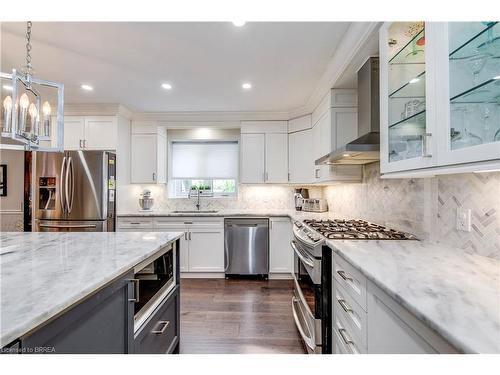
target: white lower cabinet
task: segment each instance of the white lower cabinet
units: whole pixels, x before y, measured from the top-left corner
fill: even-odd
[[[334,253],[332,268],[333,279],[332,288],[332,336],[334,353],[341,354],[375,353],[380,354],[400,354],[443,353],[458,353],[455,349],[440,336],[434,332],[430,328],[364,276],[343,258]]]
[[[269,273],[290,274],[293,272],[293,253],[290,245],[290,241],[292,237],[292,227],[290,219],[287,217],[278,218],[269,218],[270,225],[269,238]]]
[[[154,225],[155,231],[160,231],[183,232],[184,234],[181,240],[180,249],[180,268],[181,272],[224,272],[224,230],[222,218],[192,217],[181,218],[177,217],[164,217],[154,219]]]

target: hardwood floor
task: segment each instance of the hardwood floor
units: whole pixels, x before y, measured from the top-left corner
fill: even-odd
[[[181,330],[180,353],[188,354],[201,353],[225,353],[229,354],[238,353],[305,353],[300,337],[295,326],[291,310],[291,300],[293,285],[292,280],[271,280],[267,281],[240,279],[236,280],[214,279],[181,279]]]

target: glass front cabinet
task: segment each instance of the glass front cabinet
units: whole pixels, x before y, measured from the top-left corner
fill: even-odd
[[[385,23],[380,30],[381,148],[381,173],[388,173],[452,167],[474,163],[500,164],[500,22],[442,22],[403,22]]]

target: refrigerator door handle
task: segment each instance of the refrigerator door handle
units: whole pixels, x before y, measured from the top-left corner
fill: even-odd
[[[75,185],[74,180],[74,168],[73,163],[71,155],[68,159],[68,163],[66,175],[66,193],[67,197],[66,198],[68,202],[67,205],[68,209],[68,213],[72,213],[71,212],[73,208],[74,194]],[[68,195],[68,179],[71,187],[70,195]],[[71,174],[71,178],[67,177]]]
[[[67,212],[68,214],[71,213],[70,201],[69,194],[70,196],[69,186],[71,182],[69,178],[70,173],[70,169],[72,162],[71,157],[68,157],[67,168],[66,166],[65,185],[65,196]]]
[[[63,214],[67,213],[66,212],[64,189],[64,175],[66,163],[66,156],[64,156],[62,161],[60,174],[59,189],[59,196],[61,204],[61,206]]]

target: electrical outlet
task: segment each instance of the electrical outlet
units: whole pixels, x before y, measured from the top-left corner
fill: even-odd
[[[456,229],[460,231],[470,232],[471,230],[471,209],[461,208],[457,208],[456,225]]]

